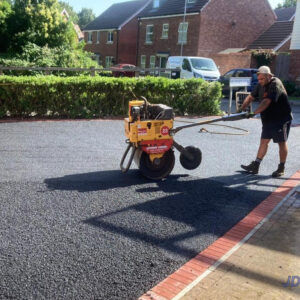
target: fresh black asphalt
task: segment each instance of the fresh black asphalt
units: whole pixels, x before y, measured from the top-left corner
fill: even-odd
[[[288,178],[300,169],[299,155],[300,127],[292,128],[289,141],[290,151],[285,178],[274,179],[269,176],[277,168],[278,158],[277,145],[271,144],[259,175],[246,175],[240,171],[240,164],[250,162],[256,155],[260,132],[260,119],[238,121],[224,124],[250,129],[250,134],[246,136],[214,135],[199,132],[199,127],[182,131],[175,136],[177,142],[185,146],[194,145],[202,149],[203,161],[199,168],[193,171],[187,171],[181,167],[176,152],[176,164],[171,176],[164,181],[154,182],[142,178],[134,165],[127,174],[122,174],[119,169],[120,159],[126,147],[122,121],[76,121],[0,123],[0,299],[136,299],[210,244],[235,224]],[[210,130],[227,132],[232,130],[211,126],[203,126]]]

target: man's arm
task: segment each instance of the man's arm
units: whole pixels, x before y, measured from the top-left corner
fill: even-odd
[[[272,101],[272,100],[268,98],[264,98],[261,102],[257,109],[254,112],[254,114],[258,114],[262,112],[268,108]]]
[[[244,101],[241,107],[240,106],[240,110],[242,110],[242,111],[246,109],[255,98],[251,95],[248,95]]]

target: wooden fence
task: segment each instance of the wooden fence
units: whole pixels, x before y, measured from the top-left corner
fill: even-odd
[[[0,75],[4,75],[4,71],[37,71],[44,72],[45,75],[49,75],[53,72],[83,72],[87,73],[88,72],[90,76],[94,76],[98,73],[100,74],[109,71],[113,72],[122,73],[134,72],[135,76],[136,77],[148,75],[157,76],[168,77],[166,78],[176,77],[176,75],[181,70],[177,69],[157,68],[146,68],[118,69],[113,67],[109,68],[97,68],[93,67],[87,68],[74,68],[52,67],[28,67],[6,66],[0,65]]]

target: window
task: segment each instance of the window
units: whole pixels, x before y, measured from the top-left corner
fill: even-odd
[[[141,68],[144,69],[146,68],[146,55],[141,55]]]
[[[98,45],[100,42],[100,31],[97,31],[97,41],[96,41]]]
[[[168,39],[169,24],[163,24],[162,31],[162,39]]]
[[[92,33],[90,30],[88,33],[87,43],[92,43]]]
[[[107,43],[113,43],[113,32],[112,31],[108,31],[107,34]]]
[[[190,72],[192,71],[191,66],[188,60],[189,59],[184,59],[182,65],[182,69]]]
[[[160,0],[153,0],[153,8],[159,8],[160,4]]]
[[[188,5],[190,3],[195,3],[197,1],[195,0],[187,0]]]
[[[147,25],[146,28],[146,43],[151,44],[152,44],[153,40],[153,27],[155,26],[151,25]]]
[[[153,69],[155,68],[156,56],[150,56],[150,65],[149,65],[151,69]],[[154,74],[154,70],[151,70],[150,73],[150,74]]]
[[[113,56],[106,56],[105,63],[106,63],[105,66],[106,68],[110,68],[112,66],[113,62]]]
[[[232,70],[228,72],[223,76],[225,80],[226,79],[229,80],[231,76],[232,78],[233,74],[234,76],[235,70]]]
[[[179,25],[178,34],[179,32],[178,37],[178,42],[179,44],[183,44],[187,43],[187,37],[188,23],[180,23]]]

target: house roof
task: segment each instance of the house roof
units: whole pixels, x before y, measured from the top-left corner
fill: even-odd
[[[248,47],[248,49],[272,49],[276,51],[278,47],[284,43],[287,39],[291,37],[292,32],[293,28],[293,21],[277,21],[266,31],[257,39],[251,44]]]
[[[99,16],[86,26],[83,31],[107,29],[119,29],[125,23],[131,20],[136,14],[140,12],[149,1],[150,0],[138,0],[134,1],[130,1],[118,3],[112,5],[105,11]]]
[[[224,54],[237,53],[241,52],[247,48],[228,48],[226,49],[225,49],[219,52],[218,54]]]
[[[277,17],[277,21],[288,21],[293,20],[291,19],[295,16],[296,8],[297,7],[289,7],[285,8],[278,8],[274,10],[275,13]]]
[[[185,0],[160,0],[160,4],[158,8],[153,8],[153,1],[150,2],[146,7],[139,15],[140,18],[149,17],[163,16],[168,15],[172,15],[183,14],[184,12],[185,4]],[[210,1],[208,0],[195,0],[195,3],[187,3],[186,9],[186,13],[200,12],[203,7]]]

